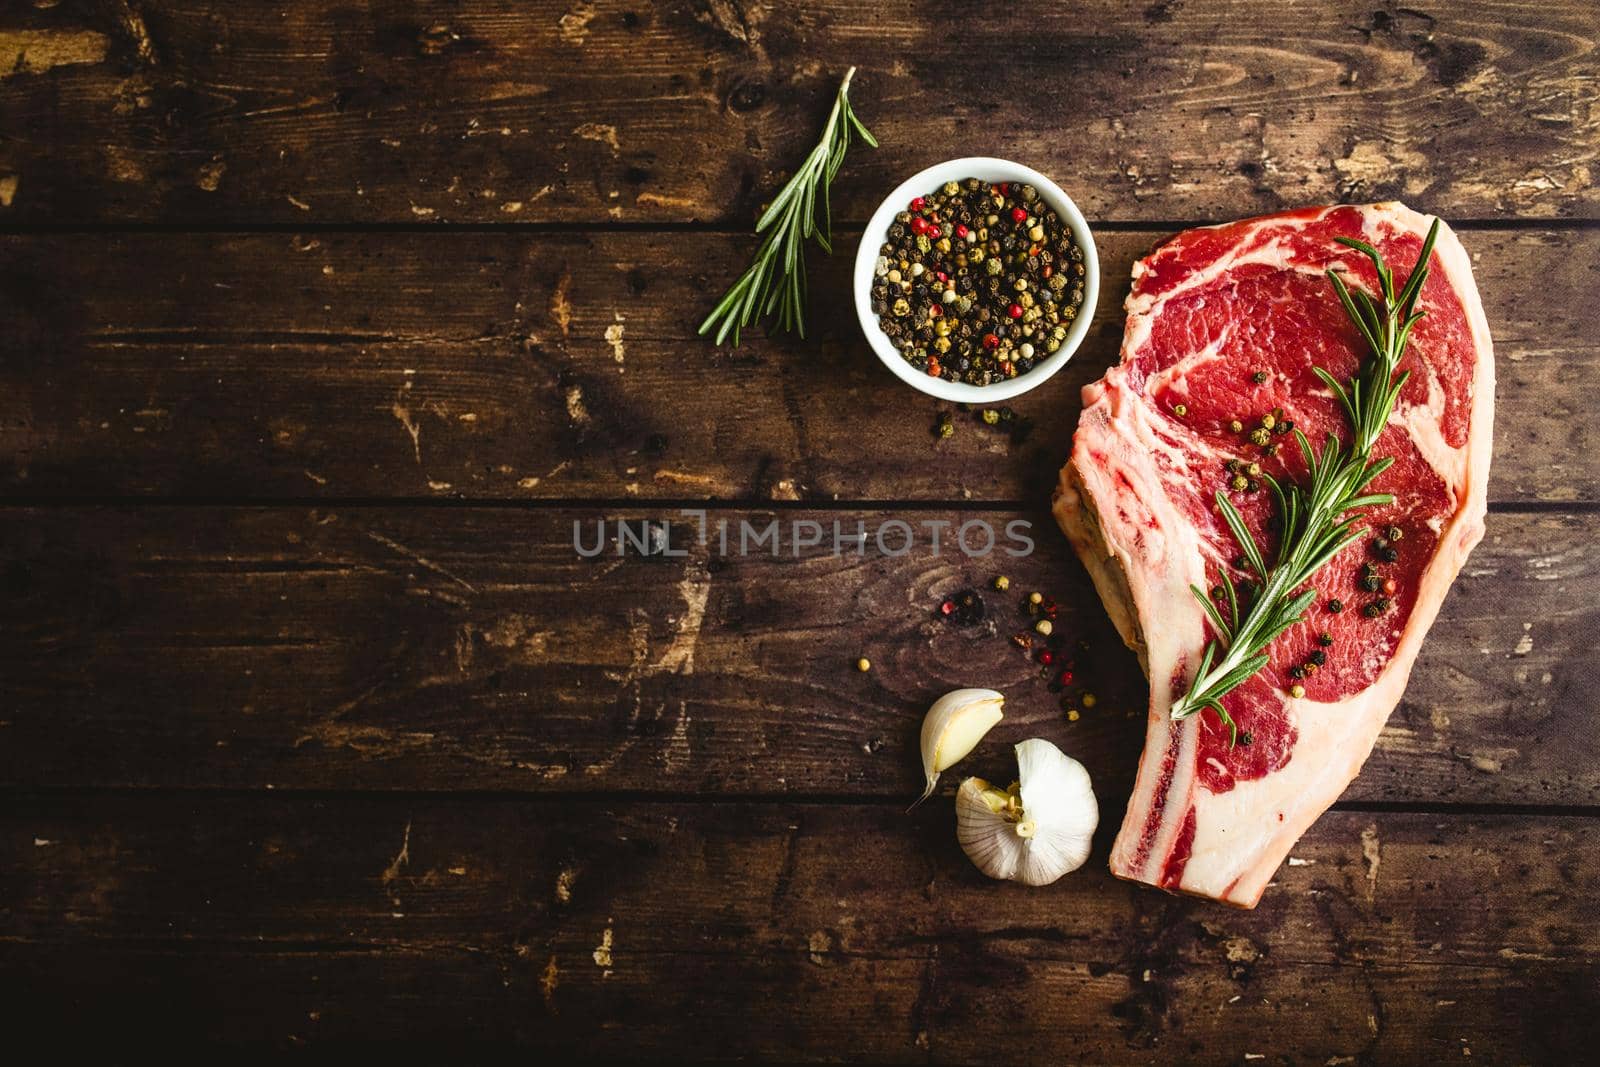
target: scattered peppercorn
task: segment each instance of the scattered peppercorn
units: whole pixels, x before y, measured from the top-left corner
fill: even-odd
[[[1344,608],[1343,602],[1336,598],[1328,600],[1327,607],[1330,612],[1336,614],[1342,612]]]
[[[998,591],[1005,591],[1009,589],[1010,583],[1008,577],[1001,575],[993,579],[993,587]]]
[[[856,669],[861,672],[868,672],[871,668],[870,660],[863,656],[856,661]]]
[[[1292,698],[1297,699],[1304,698],[1306,691],[1303,685],[1295,684],[1289,691]]]
[[[1069,708],[1067,711],[1067,715],[1068,721],[1073,722],[1079,721],[1080,717],[1080,714],[1078,710],[1074,708]]]
[[[982,410],[980,417],[985,424],[993,426],[998,424],[1000,420],[999,412],[995,409],[990,408],[986,408]]]
[[[1266,371],[1262,370],[1257,370],[1252,376],[1252,381],[1257,384],[1265,383],[1268,379],[1268,375]]]
[[[1239,735],[1238,741],[1241,746],[1247,747],[1253,744],[1253,733],[1246,731]]]
[[[1370,573],[1363,576],[1360,583],[1363,589],[1369,592],[1377,592],[1381,586],[1381,579],[1375,574]]]
[[[1321,632],[1318,637],[1319,644],[1325,647],[1333,646],[1334,640],[1331,634],[1327,632]]]
[[[941,439],[946,439],[952,436],[955,428],[952,415],[948,412],[941,412],[938,419],[935,430],[935,434]]]
[[[1391,525],[1386,532],[1389,541],[1396,542],[1403,540],[1404,536],[1404,532],[1400,527]]]
[[[1276,418],[1272,413],[1268,413],[1262,416],[1261,423],[1261,427],[1269,431],[1273,429],[1276,424]]]
[[[1237,433],[1242,432],[1243,428],[1243,423],[1239,420],[1235,419],[1230,422],[1230,431]]]
[[[1393,563],[1397,561],[1399,557],[1399,551],[1391,546],[1386,546],[1378,550],[1378,555],[1384,562]]]
[[[1308,657],[1311,663],[1319,667],[1325,665],[1327,661],[1327,654],[1319,649],[1311,652]]]
[[[1040,635],[1049,636],[1052,632],[1053,626],[1050,620],[1046,619],[1040,619],[1035,624],[1035,629]]]
[[[1261,446],[1266,446],[1270,444],[1271,440],[1270,430],[1263,428],[1257,428],[1250,433],[1249,438],[1252,443]]]
[[[1085,693],[1080,701],[1085,709],[1092,708],[1097,704],[1097,697],[1092,693]]]
[[[1026,650],[1031,648],[1032,642],[1032,635],[1026,632],[1019,632],[1011,636],[1011,642],[1019,648]]]
[[[1029,594],[1028,599],[1028,603],[1035,605],[1042,603],[1043,597],[1041,593],[1034,591]]]
[[[1187,407],[1183,404],[1178,404],[1174,406],[1173,411],[1177,417],[1182,418],[1187,415]]]
[[[1382,590],[1385,594],[1392,595],[1397,591],[1397,583],[1394,578],[1384,579],[1382,586]]]
[[[1289,669],[1288,673],[1291,678],[1298,679],[1304,678],[1307,673],[1303,665],[1297,664]]]

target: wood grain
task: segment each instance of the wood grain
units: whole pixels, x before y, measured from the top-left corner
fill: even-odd
[[[1095,327],[1065,372],[1011,406],[1036,424],[1020,447],[964,416],[953,440],[939,444],[931,432],[943,405],[901,386],[866,348],[849,302],[846,254],[815,263],[813,340],[749,338],[741,349],[716,349],[693,334],[712,293],[741,270],[748,240],[704,234],[535,235],[515,233],[42,236],[0,238],[0,316],[7,320],[13,358],[0,361],[0,492],[33,498],[126,495],[229,498],[566,499],[574,498],[1046,501],[1077,420],[1079,390],[1117,358],[1130,264],[1168,231],[1102,234],[1105,293]],[[1499,386],[1493,502],[1600,501],[1600,415],[1577,384],[1600,374],[1596,292],[1600,231],[1465,231],[1497,347]]]
[[[898,2],[751,5],[732,0],[644,5],[625,0],[484,3],[438,10],[398,0],[325,5],[162,0],[13,5],[0,23],[0,218],[8,222],[178,222],[705,221],[747,226],[761,200],[809,149],[844,66],[859,64],[854,98],[885,147],[853,156],[836,200],[845,218],[859,219],[900,178],[941,159],[968,154],[1005,154],[1055,175],[1093,216],[1125,219],[1228,218],[1317,202],[1401,197],[1453,217],[1597,217],[1596,50],[1600,19],[1591,3],[1424,3],[1403,7],[1346,1],[1266,9],[1252,2],[1044,5],[1011,19]]]
[[[329,1046],[376,1038],[413,1048],[517,1043],[593,1056],[637,1056],[693,1046],[697,1055],[974,1062],[1013,1046],[1041,1059],[1138,1064],[1171,1057],[1323,1063],[1335,1055],[1370,1063],[1572,1061],[1600,997],[1589,888],[1600,871],[1600,828],[1589,818],[1331,814],[1310,832],[1255,912],[1244,913],[1113,882],[1103,866],[1111,829],[1104,824],[1087,867],[1042,891],[993,884],[975,872],[956,848],[946,801],[904,816],[895,806],[602,802],[424,796],[211,797],[19,796],[0,817],[0,932],[7,944],[0,970],[12,1007],[44,1027],[62,1018],[68,996],[97,1026],[64,1028],[64,1039]]]
[[[696,545],[694,521],[672,514],[674,557],[579,557],[573,546],[575,521],[590,545],[599,511],[558,508],[64,508],[7,510],[3,517],[0,676],[7,679],[0,780],[6,786],[392,788],[908,797],[918,792],[916,738],[923,711],[941,691],[979,683],[1008,693],[1007,718],[984,745],[987,760],[1028,735],[1051,736],[1086,763],[1107,796],[1126,797],[1143,735],[1144,686],[1049,515],[981,510],[712,512],[708,522],[733,522],[727,557]],[[1591,646],[1597,623],[1595,539],[1600,515],[1490,515],[1489,533],[1453,589],[1374,756],[1347,796],[1354,800],[1592,805],[1600,801],[1600,773],[1582,744],[1596,712]],[[1074,685],[1058,696],[1008,637],[1030,625],[1018,605],[1035,588],[1059,600],[1062,655],[1075,663]],[[917,547],[897,557],[877,545],[832,556],[833,530],[875,532],[895,517],[913,524]],[[956,527],[974,518],[991,522],[1001,538],[993,559],[968,559],[953,549]],[[988,609],[979,625],[954,626],[936,607],[965,586],[982,590]],[[766,544],[739,558],[738,521],[782,521],[780,557]],[[1032,556],[1006,558],[1006,522],[1031,521]],[[792,555],[789,523],[814,520],[824,546]],[[937,557],[924,522],[948,521]],[[986,588],[998,572],[1012,579],[1006,596]],[[904,535],[889,529],[883,545],[898,552]],[[1066,722],[1061,695],[1084,713]]]

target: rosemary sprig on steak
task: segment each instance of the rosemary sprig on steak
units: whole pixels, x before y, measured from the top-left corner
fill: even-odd
[[[850,67],[837,90],[834,104],[820,139],[796,173],[789,179],[758,220],[755,232],[766,234],[750,267],[727,292],[698,328],[701,336],[715,329],[715,343],[721,344],[731,332],[734,346],[738,346],[741,329],[776,311],[779,327],[804,335],[805,272],[804,267],[804,240],[812,237],[831,255],[829,189],[850,145],[853,132],[873,148],[878,142],[851,110],[847,91],[856,68]],[[817,220],[819,194],[821,199],[821,220]]]
[[[1215,495],[1218,507],[1240,546],[1248,578],[1236,585],[1225,569],[1221,575],[1226,613],[1200,587],[1190,587],[1206,611],[1217,636],[1208,643],[1186,693],[1172,706],[1171,717],[1177,721],[1209,708],[1217,714],[1236,742],[1238,729],[1220,699],[1268,665],[1267,649],[1274,639],[1301,621],[1317,592],[1303,588],[1317,571],[1363,532],[1355,526],[1363,509],[1392,502],[1390,494],[1365,492],[1370,483],[1392,464],[1392,457],[1373,458],[1372,450],[1410,373],[1396,373],[1412,329],[1425,313],[1415,309],[1440,224],[1435,218],[1406,284],[1396,293],[1394,278],[1378,250],[1357,238],[1336,238],[1367,256],[1377,270],[1382,306],[1363,290],[1350,291],[1336,270],[1326,271],[1339,300],[1369,346],[1372,354],[1345,385],[1319,366],[1314,370],[1339,400],[1351,424],[1350,443],[1344,444],[1331,432],[1318,453],[1300,429],[1293,432],[1309,468],[1309,485],[1284,484],[1263,473],[1273,495],[1282,538],[1271,566],[1238,511],[1221,490]]]

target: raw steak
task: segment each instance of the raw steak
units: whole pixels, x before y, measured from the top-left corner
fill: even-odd
[[[1230,458],[1257,463],[1277,477],[1303,478],[1306,470],[1292,436],[1277,436],[1274,456],[1247,437],[1276,408],[1317,443],[1331,430],[1348,441],[1347,419],[1311,368],[1320,365],[1344,382],[1368,353],[1322,272],[1341,267],[1349,286],[1378,291],[1370,261],[1332,238],[1355,235],[1380,248],[1400,288],[1418,254],[1430,220],[1397,203],[1301,210],[1180,233],[1135,265],[1120,363],[1083,392],[1084,408],[1053,504],[1057,519],[1087,567],[1122,637],[1138,653],[1151,684],[1146,740],[1133,795],[1110,860],[1116,876],[1251,908],[1296,840],[1355,777],[1402,692],[1422,641],[1465,557],[1482,536],[1492,432],[1494,373],[1491,340],[1465,252],[1449,228],[1441,229],[1419,306],[1428,315],[1416,328],[1400,368],[1413,372],[1373,453],[1396,458],[1372,488],[1394,494],[1395,503],[1366,512],[1369,532],[1321,569],[1313,583],[1319,593],[1304,621],[1273,642],[1270,665],[1223,700],[1242,737],[1236,748],[1213,711],[1173,723],[1168,709],[1184,693],[1211,632],[1189,585],[1212,589],[1223,567],[1239,582],[1239,549],[1213,502]],[[1229,492],[1265,551],[1275,551],[1269,491]],[[1363,566],[1370,561],[1396,585],[1387,610],[1373,618],[1366,609],[1385,594],[1363,588]],[[1301,682],[1306,695],[1292,699],[1290,670],[1321,650],[1327,662]],[[1386,562],[1373,538],[1398,526],[1397,560]]]

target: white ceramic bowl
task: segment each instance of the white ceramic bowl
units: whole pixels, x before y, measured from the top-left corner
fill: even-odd
[[[998,158],[970,157],[946,161],[921,171],[894,189],[876,210],[865,228],[856,256],[853,281],[855,303],[862,330],[878,357],[892,373],[918,390],[947,401],[984,404],[1017,396],[1045,382],[1067,363],[1089,329],[1097,303],[1099,274],[1096,246],[1084,216],[1060,187],[1032,168]],[[1013,182],[1031,185],[1065,223],[1084,256],[1084,300],[1060,347],[1017,377],[987,386],[947,381],[917,370],[901,354],[881,328],[870,304],[874,265],[895,215],[906,208],[912,198],[927,194],[948,181],[975,178],[992,183]]]

